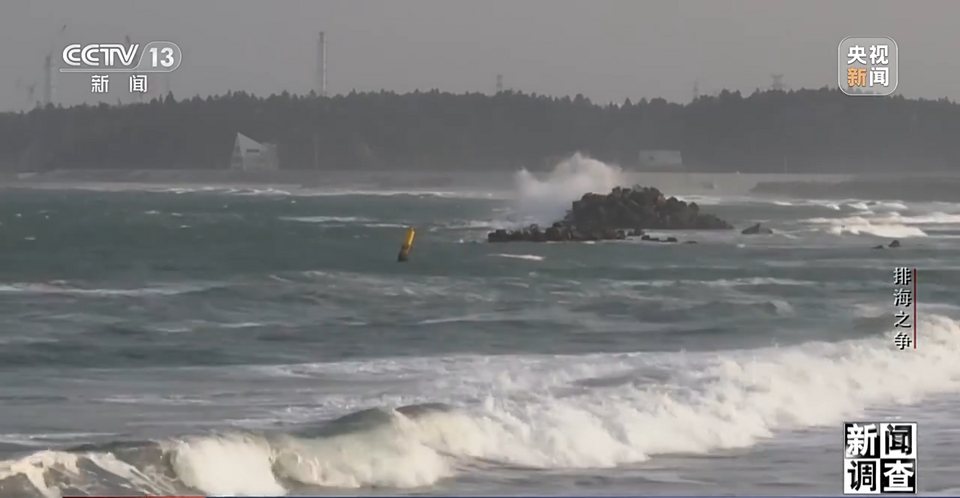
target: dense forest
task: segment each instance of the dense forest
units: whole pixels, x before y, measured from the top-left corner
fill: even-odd
[[[960,168],[960,106],[946,100],[912,100],[901,97],[849,97],[835,89],[757,92],[748,96],[726,91],[682,105],[657,99],[598,106],[582,96],[559,98],[511,92],[458,95],[436,91],[401,94],[386,92],[323,97],[284,94],[261,98],[238,91],[215,97],[176,100],[172,94],[143,104],[38,108],[26,113],[0,113],[0,164],[6,170],[41,171],[56,169],[227,169],[237,131],[263,142],[277,143],[282,169],[514,169],[519,166],[536,169],[552,166],[556,159],[578,150],[601,160],[630,167],[636,164],[640,149],[668,149],[681,151],[686,169],[693,171],[853,172],[910,170],[948,170]]]

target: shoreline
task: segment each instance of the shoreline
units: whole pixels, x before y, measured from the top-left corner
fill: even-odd
[[[0,186],[26,188],[95,188],[107,190],[148,186],[153,187],[268,188],[327,189],[351,188],[361,190],[428,189],[451,191],[469,189],[514,190],[518,171],[388,171],[307,171],[243,172],[224,170],[55,170],[51,172],[10,174],[0,178]],[[748,173],[643,172],[626,170],[619,173],[623,187],[638,184],[656,187],[666,192],[736,195],[746,195],[759,184],[767,182],[813,182],[819,184],[835,184],[856,179],[856,175],[842,174],[810,174]],[[548,178],[551,172],[533,172],[537,178]]]
[[[7,174],[0,177],[0,187],[34,189],[83,189],[107,191],[158,189],[221,189],[282,190],[289,193],[332,192],[367,192],[476,194],[498,195],[516,191],[518,172],[496,171],[433,171],[429,170],[297,171],[249,172],[225,170],[56,170],[42,173]],[[672,195],[708,195],[830,199],[852,198],[915,201],[960,201],[960,174],[946,172],[920,175],[888,174],[863,175],[847,174],[644,172],[626,170],[617,172],[617,183],[623,187],[638,185],[655,187]],[[538,180],[549,182],[558,180],[553,172],[532,172]]]

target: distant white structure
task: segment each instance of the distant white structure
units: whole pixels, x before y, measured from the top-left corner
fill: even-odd
[[[683,168],[683,164],[681,152],[676,150],[641,150],[639,153],[639,164],[642,169],[649,170],[661,169],[668,170],[675,170]]]
[[[279,169],[279,163],[276,146],[272,144],[261,144],[246,136],[240,133],[237,133],[231,161],[231,169],[243,171],[274,171]]]

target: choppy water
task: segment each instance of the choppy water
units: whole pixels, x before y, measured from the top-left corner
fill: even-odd
[[[739,232],[678,234],[698,245],[630,243],[495,245],[480,243],[487,231],[530,214],[547,215],[592,181],[604,188],[617,178],[593,175],[572,183],[521,181],[519,204],[500,192],[362,194],[210,189],[163,191],[2,190],[0,199],[0,497],[57,496],[62,493],[342,494],[346,493],[491,494],[840,494],[839,423],[847,418],[899,416],[920,421],[921,485],[925,493],[955,492],[960,378],[956,239],[960,234],[960,205],[859,200],[813,201],[687,196],[740,227],[761,220],[779,232],[771,236],[742,237]],[[919,267],[920,317],[918,350],[897,351],[892,345],[892,267]],[[396,249],[407,224],[420,228],[413,257],[407,264],[395,263]],[[869,250],[894,236],[904,244],[900,250]]]

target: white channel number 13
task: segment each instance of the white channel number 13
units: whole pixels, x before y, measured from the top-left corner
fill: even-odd
[[[174,63],[173,53],[173,49],[169,47],[166,47],[159,49],[159,54],[162,54],[163,59],[159,60],[159,64],[165,67],[172,67]],[[152,66],[157,67],[158,65],[158,47],[154,47],[150,49],[152,57]]]

